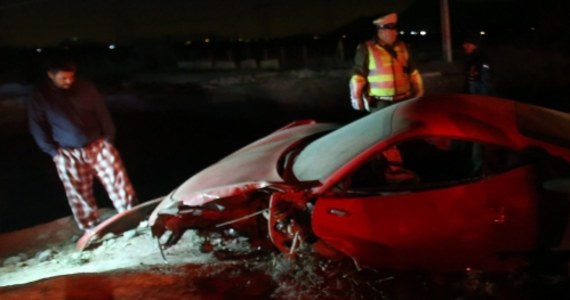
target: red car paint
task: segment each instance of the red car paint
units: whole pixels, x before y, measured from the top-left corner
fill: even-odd
[[[552,250],[565,251],[570,249],[568,191],[569,185],[570,140],[565,133],[570,132],[570,115],[564,113],[503,99],[478,96],[452,95],[430,97],[398,103],[340,128],[334,125],[303,121],[286,126],[266,137],[243,148],[192,177],[164,199],[149,218],[154,234],[159,238],[168,230],[179,236],[187,229],[211,232],[223,219],[230,226],[245,222],[267,227],[268,237],[280,251],[293,254],[306,245],[323,255],[333,249],[353,259],[359,266],[377,268],[459,270],[472,269],[501,270],[513,268],[535,250]],[[381,159],[382,151],[395,146],[405,155],[403,169],[412,166],[406,176],[412,176],[411,181],[389,182],[382,164],[390,163]],[[171,246],[179,240],[175,237],[164,245]],[[312,137],[325,134],[313,142]],[[359,176],[367,172],[377,175]],[[236,219],[237,211],[244,217]]]

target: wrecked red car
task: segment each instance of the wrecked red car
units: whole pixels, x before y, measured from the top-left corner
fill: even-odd
[[[485,270],[508,270],[520,265],[534,253],[563,253],[570,249],[569,221],[570,201],[570,114],[500,98],[462,95],[428,97],[401,102],[342,126],[311,121],[294,122],[239,150],[193,176],[163,199],[150,216],[150,227],[164,249],[175,245],[186,230],[197,230],[207,244],[213,235],[227,239],[245,235],[254,246],[269,240],[275,248],[289,255],[310,251],[326,257],[348,257],[361,267],[396,269],[463,270],[467,268]]]

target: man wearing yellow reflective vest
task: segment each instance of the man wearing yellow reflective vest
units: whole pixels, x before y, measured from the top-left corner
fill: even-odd
[[[407,46],[401,41],[397,39],[397,14],[392,13],[372,21],[377,28],[376,35],[373,39],[360,44],[356,50],[355,61],[353,69],[353,74],[350,80],[350,92],[352,107],[356,110],[364,110],[373,112],[399,101],[422,96],[424,92],[423,83],[420,73],[411,62]]]

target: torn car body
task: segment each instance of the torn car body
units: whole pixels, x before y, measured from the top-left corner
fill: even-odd
[[[462,95],[418,98],[399,103],[343,126],[311,121],[294,122],[239,150],[195,175],[165,197],[150,216],[151,229],[164,249],[176,244],[186,230],[196,230],[207,239],[212,233],[228,238],[238,235],[245,235],[253,242],[271,241],[274,247],[293,256],[300,251],[312,251],[324,256],[342,256],[352,258],[360,267],[399,269],[460,270],[467,268],[486,270],[506,270],[518,266],[536,251],[570,251],[569,223],[570,155],[570,114],[498,98]]]

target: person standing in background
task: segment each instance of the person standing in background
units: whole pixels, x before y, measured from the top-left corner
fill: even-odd
[[[376,34],[372,39],[357,46],[352,74],[353,73],[349,83],[351,103],[355,110],[365,110],[369,112],[373,112],[397,102],[416,97],[421,97],[424,93],[423,81],[419,70],[413,65],[408,48],[402,41],[398,40],[397,21],[397,13],[391,13],[373,21],[377,29]]]
[[[466,55],[464,71],[464,78],[465,76],[463,92],[468,94],[489,95],[492,93],[491,78],[491,66],[485,53],[480,48],[480,40],[476,37],[468,37],[463,40],[462,46]]]
[[[115,128],[103,98],[91,82],[76,78],[76,64],[68,58],[57,56],[48,60],[46,68],[46,79],[36,86],[28,103],[28,119],[31,134],[41,150],[51,156],[55,164],[59,177],[63,184],[70,207],[79,228],[88,232],[100,222],[97,204],[93,194],[93,182],[94,174],[98,177],[117,211],[121,212],[132,208],[137,202],[136,194],[128,177],[118,152],[112,143],[115,135]]]

